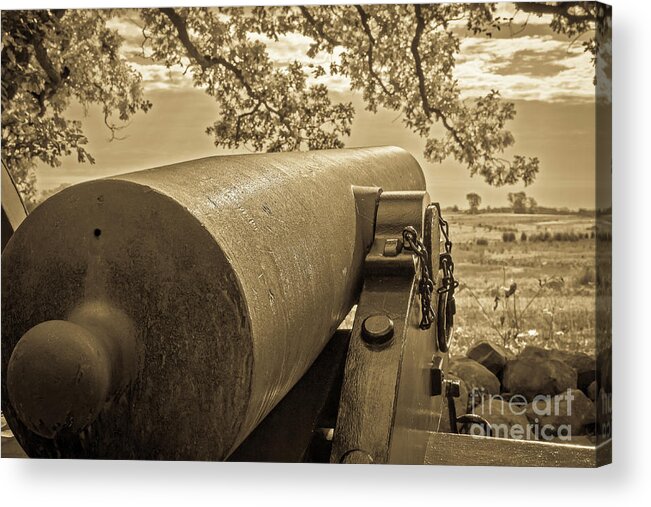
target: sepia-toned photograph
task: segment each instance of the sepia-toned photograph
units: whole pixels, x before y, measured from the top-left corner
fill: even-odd
[[[612,7],[598,2],[469,3],[111,8],[65,8],[1,10],[2,176],[1,344],[2,460],[47,459],[433,465],[593,468],[612,462]]]

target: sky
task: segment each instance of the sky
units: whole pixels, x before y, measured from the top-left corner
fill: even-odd
[[[553,33],[549,27],[550,17],[530,17],[521,31],[517,26],[524,23],[527,16],[521,12],[514,21],[512,30],[493,31],[493,37],[473,36],[463,37],[454,73],[465,96],[479,96],[493,89],[499,89],[503,97],[516,103],[517,116],[509,125],[517,143],[505,153],[539,157],[541,168],[535,182],[529,186],[518,185],[492,188],[479,177],[470,177],[467,168],[451,159],[438,163],[426,162],[423,155],[425,141],[405,128],[394,111],[381,110],[375,114],[365,111],[361,95],[350,92],[346,78],[327,76],[321,78],[328,86],[334,101],[353,101],[356,111],[350,138],[344,139],[347,147],[394,145],[405,148],[417,158],[425,174],[430,196],[444,206],[467,207],[466,194],[474,192],[482,196],[482,206],[507,206],[507,193],[524,190],[541,205],[573,208],[594,208],[595,182],[595,89],[593,83],[594,70],[589,55],[584,52],[580,40],[572,43],[564,36]],[[89,140],[88,150],[95,157],[96,165],[80,164],[72,157],[64,159],[61,167],[37,166],[37,190],[43,191],[96,178],[197,158],[229,153],[247,153],[247,149],[229,150],[217,149],[205,129],[214,122],[219,113],[216,102],[200,89],[193,87],[191,77],[183,75],[180,68],[172,69],[140,57],[140,29],[126,18],[112,19],[111,24],[126,39],[121,53],[143,76],[146,97],[154,104],[150,113],[136,115],[126,129],[120,132],[127,139],[111,141],[98,107],[85,112],[71,104],[70,116],[81,119]],[[310,39],[293,33],[277,42],[267,42],[270,57],[280,65],[296,59],[307,63],[306,52]],[[500,4],[498,15],[511,17],[513,10],[512,4]],[[336,56],[322,54],[315,56],[318,62],[328,61]]]

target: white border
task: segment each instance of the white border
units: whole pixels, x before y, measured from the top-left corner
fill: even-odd
[[[482,506],[510,504],[556,506],[576,504],[621,505],[642,497],[649,498],[650,421],[648,387],[651,362],[649,307],[651,250],[648,215],[651,193],[649,153],[651,111],[649,106],[651,2],[613,0],[614,8],[614,178],[613,187],[614,229],[613,255],[614,372],[614,464],[598,470],[435,467],[415,466],[358,467],[317,465],[55,461],[2,459],[0,463],[0,503],[5,506],[20,505],[66,506],[78,504],[98,506],[147,505],[190,505],[201,502],[216,505],[315,505],[376,504],[397,506],[407,504],[438,505],[471,503]],[[130,6],[124,1],[69,1],[27,1],[19,7],[109,7]],[[221,1],[139,1],[136,6],[187,5],[216,5]],[[229,5],[258,5],[278,2],[238,0]],[[3,2],[3,8],[18,6]]]

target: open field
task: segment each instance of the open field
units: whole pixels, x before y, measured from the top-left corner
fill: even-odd
[[[595,306],[599,305],[600,311],[609,312],[610,270],[596,269],[597,238],[610,233],[610,216],[600,219],[597,225],[594,217],[574,215],[484,213],[480,214],[446,213],[454,246],[455,273],[460,283],[456,298],[457,306],[456,326],[453,354],[464,354],[469,346],[483,339],[493,340],[517,352],[528,344],[594,354],[597,329]],[[610,263],[610,239],[599,241],[600,266]],[[511,233],[512,241],[503,241],[504,234]]]

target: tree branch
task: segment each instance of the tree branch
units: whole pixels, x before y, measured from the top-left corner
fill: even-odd
[[[33,37],[32,46],[34,50],[35,59],[45,73],[47,77],[46,89],[42,90],[39,94],[32,92],[32,94],[38,101],[40,108],[40,116],[44,115],[46,111],[45,101],[50,99],[56,92],[59,87],[70,74],[70,70],[66,65],[61,72],[58,71],[49,57],[41,35]]]
[[[425,20],[422,14],[421,7],[419,4],[414,5],[417,23],[415,32],[411,44],[411,51],[414,59],[416,75],[417,75],[419,92],[424,111],[427,117],[430,118],[432,113],[429,103],[426,88],[425,77],[422,68],[422,63],[419,51],[419,45],[425,26]]]
[[[386,87],[381,79],[374,69],[373,58],[373,49],[376,42],[368,23],[368,15],[361,5],[354,5],[359,15],[363,29],[369,41],[369,46],[367,52],[368,65],[369,69],[369,73],[387,95],[391,96],[395,95],[395,91],[390,92]]]
[[[321,37],[333,46],[341,45],[339,41],[327,34],[324,30],[324,23],[316,21],[306,6],[299,6],[299,9],[303,16],[308,22],[320,37]]]
[[[255,94],[251,86],[245,78],[241,70],[236,66],[222,57],[218,56],[203,55],[192,42],[189,36],[185,20],[172,8],[159,8],[160,12],[164,14],[170,21],[176,30],[180,41],[183,45],[190,58],[195,60],[204,70],[217,65],[221,65],[235,75],[238,80],[250,95],[254,96]]]
[[[50,59],[40,37],[35,37],[32,42],[33,47],[36,60],[45,72],[52,87],[57,87],[62,82],[62,75],[59,73]]]
[[[426,22],[419,4],[414,5],[417,23],[415,33],[411,45],[411,51],[414,59],[416,75],[417,75],[419,92],[425,114],[430,119],[433,113],[441,122],[445,128],[449,131],[457,143],[463,149],[465,149],[465,144],[461,139],[458,132],[449,122],[449,120],[440,109],[431,107],[427,94],[425,76],[422,67],[422,62],[419,51],[420,41],[425,28]]]
[[[43,32],[45,26],[50,22],[55,26],[55,29],[60,30],[60,20],[64,15],[66,11],[64,8],[59,10],[43,11],[39,13],[40,23],[32,29],[36,32],[31,38],[31,44],[34,50],[34,55],[37,62],[46,74],[50,86],[50,90],[46,92],[46,98],[51,97],[58,86],[69,76],[70,70],[67,66],[60,73],[56,68],[51,60],[43,43],[45,36]]]
[[[241,124],[242,120],[246,117],[251,116],[257,112],[259,108],[262,104],[262,102],[258,101],[253,108],[249,111],[242,113],[237,116],[236,126],[235,141],[239,142],[241,134]]]
[[[569,22],[578,23],[586,21],[595,21],[595,15],[587,8],[586,4],[590,4],[590,2],[561,2],[553,4],[542,2],[519,2],[515,4],[517,9],[526,12],[536,14],[550,14],[560,16],[566,18]],[[570,13],[570,9],[575,7],[581,7],[586,14],[583,15]]]
[[[249,97],[265,106],[266,109],[278,116],[281,121],[292,131],[283,114],[273,107],[262,97],[257,93],[246,79],[241,69],[232,63],[220,56],[203,55],[191,40],[187,30],[185,19],[178,14],[173,8],[159,8],[160,12],[164,14],[171,22],[176,30],[180,41],[184,47],[189,57],[197,62],[204,70],[218,65],[224,67],[232,73],[245,89]]]

